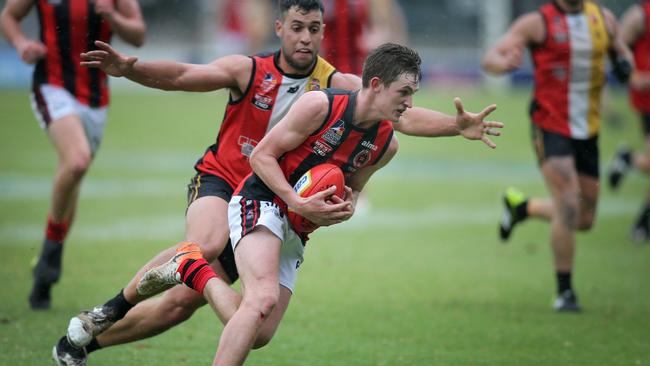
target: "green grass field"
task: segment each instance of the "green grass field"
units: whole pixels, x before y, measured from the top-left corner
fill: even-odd
[[[650,365],[650,246],[631,243],[626,233],[639,209],[648,180],[637,172],[627,178],[620,192],[612,194],[604,184],[595,230],[579,235],[575,283],[585,311],[581,315],[557,314],[550,309],[555,287],[548,240],[548,225],[531,221],[518,228],[507,246],[497,240],[497,222],[501,215],[500,194],[511,184],[530,194],[545,195],[545,188],[536,168],[529,137],[528,89],[493,95],[480,90],[434,93],[425,90],[416,97],[416,103],[453,113],[452,96],[461,95],[468,110],[477,111],[492,101],[500,105],[493,118],[508,123],[495,150],[459,138],[423,139],[400,137],[400,151],[393,162],[373,178],[368,188],[372,210],[342,225],[320,230],[309,243],[305,265],[301,267],[296,295],[272,344],[248,357],[251,365]],[[31,282],[29,262],[40,248],[55,160],[53,149],[35,122],[26,92],[0,92],[0,249],[1,300],[0,305],[0,365],[47,365],[52,345],[64,332],[70,317],[113,296],[150,256],[184,238],[185,185],[193,174],[193,163],[213,140],[222,117],[225,94],[202,94],[115,92],[104,144],[84,184],[77,221],[66,245],[63,280],[54,288],[53,308],[46,312],[32,312],[26,301]],[[190,321],[156,338],[92,353],[90,365],[210,365],[222,327],[209,308],[202,308]],[[626,141],[637,147],[642,144],[637,119],[628,109],[624,94],[611,93],[607,116],[601,137],[601,165],[604,169],[619,142]]]

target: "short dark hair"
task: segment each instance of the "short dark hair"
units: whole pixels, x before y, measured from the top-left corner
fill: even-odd
[[[385,43],[371,51],[367,57],[363,65],[362,78],[362,85],[364,88],[369,86],[370,80],[374,77],[379,77],[384,85],[389,85],[396,80],[403,74],[411,74],[416,76],[418,83],[421,78],[421,72],[420,67],[421,63],[421,59],[416,51],[405,46],[392,43]]]
[[[285,15],[291,8],[295,6],[300,10],[305,13],[315,10],[319,10],[323,15],[324,11],[324,7],[322,1],[318,0],[278,0],[279,19],[284,19]]]

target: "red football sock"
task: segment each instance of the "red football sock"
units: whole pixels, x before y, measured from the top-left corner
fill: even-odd
[[[203,257],[199,259],[187,259],[181,262],[178,271],[180,273],[182,281],[189,287],[202,294],[206,284],[209,279],[218,277],[216,274]]]
[[[47,239],[57,243],[63,244],[67,235],[69,227],[69,220],[66,220],[60,223],[55,223],[50,216],[49,218],[48,216],[46,231],[45,235]]]

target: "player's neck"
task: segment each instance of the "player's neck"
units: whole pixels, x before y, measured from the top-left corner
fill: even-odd
[[[316,60],[306,68],[302,69],[297,68],[293,66],[285,59],[285,55],[280,50],[279,56],[277,59],[277,65],[284,74],[291,75],[298,75],[305,76],[309,75],[315,64]]]
[[[584,6],[584,1],[574,2],[576,1],[558,0],[554,0],[558,7],[567,13],[576,13],[582,11]]]
[[[385,118],[375,106],[373,102],[375,97],[366,89],[361,89],[358,94],[354,112],[353,124],[364,129],[370,128],[378,123]]]

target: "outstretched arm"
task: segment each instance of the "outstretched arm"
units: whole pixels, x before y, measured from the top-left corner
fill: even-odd
[[[478,114],[465,111],[460,98],[455,98],[454,102],[457,112],[456,116],[447,115],[440,112],[422,108],[415,107],[407,110],[401,118],[399,122],[394,124],[394,128],[399,131],[408,135],[429,137],[450,136],[460,135],[470,140],[480,140],[488,146],[492,148],[497,147],[488,136],[500,136],[499,129],[503,127],[504,123],[493,121],[485,121],[485,118],[496,109],[496,105],[490,105]]]
[[[437,111],[419,107],[414,107],[406,110],[399,122],[392,124],[395,130],[408,135],[426,137],[451,136],[461,135],[470,140],[481,140],[493,149],[496,145],[486,135],[500,136],[500,132],[494,128],[503,128],[503,123],[491,121],[484,121],[484,118],[497,108],[493,105],[489,106],[480,113],[476,114],[465,111],[460,100],[456,98],[455,102],[458,114],[454,117]],[[357,90],[361,88],[361,80],[357,75],[338,73],[333,76],[332,87],[347,90]]]
[[[46,47],[41,42],[27,38],[22,31],[19,22],[27,15],[35,0],[8,0],[0,16],[0,26],[6,38],[15,48],[19,56],[25,63],[32,64],[36,63],[39,59],[45,56],[46,52]]]
[[[337,188],[331,187],[312,196],[304,198],[298,195],[287,181],[280,167],[278,160],[281,156],[299,146],[323,123],[328,111],[328,101],[326,95],[321,92],[308,92],[299,99],[291,108],[287,114],[257,145],[250,157],[250,163],[253,170],[272,191],[276,194],[293,210],[310,221],[320,226],[326,226],[338,223],[349,217],[349,203],[328,204],[325,199],[334,193]]]
[[[226,88],[243,90],[247,84],[252,70],[252,60],[246,56],[238,55],[233,55],[220,58],[209,64],[205,65],[188,64],[168,61],[139,62],[137,57],[123,55],[106,43],[99,41],[95,41],[98,50],[82,53],[82,66],[102,69],[108,74],[115,77],[123,76],[142,85],[164,90],[199,91],[211,91]]]

